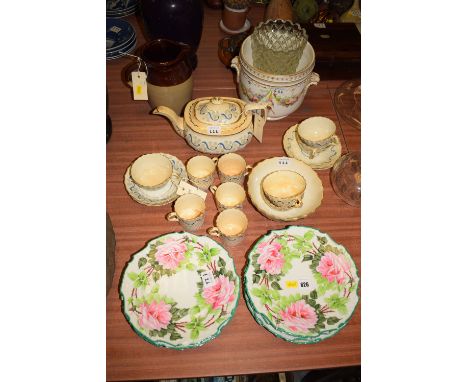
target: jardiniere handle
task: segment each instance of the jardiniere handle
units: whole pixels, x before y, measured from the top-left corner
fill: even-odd
[[[315,73],[316,72],[311,72],[310,76],[306,85],[304,89],[304,93],[306,93],[308,89],[311,85],[318,85],[319,81],[320,83],[320,78],[319,74]]]
[[[239,57],[237,56],[231,60],[231,68],[235,69],[237,75],[236,78],[238,84],[239,82],[240,70],[239,61]]]

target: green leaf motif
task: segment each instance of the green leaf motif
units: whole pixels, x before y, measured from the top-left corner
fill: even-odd
[[[276,290],[282,290],[282,289],[279,284],[280,283],[274,282],[272,282],[271,285],[272,288]]]
[[[337,289],[338,285],[334,280],[334,282],[330,282],[324,277],[319,273],[314,273],[314,277],[316,281],[318,294],[323,295],[326,291],[330,290]]]
[[[140,268],[144,266],[147,262],[147,259],[145,257],[141,257],[138,261],[138,267]]]
[[[314,291],[310,292],[310,297],[314,300],[315,300],[319,297],[318,296],[317,290],[312,290]]]
[[[326,321],[328,325],[333,325],[339,322],[340,320],[339,318],[335,317],[328,317]]]
[[[132,281],[135,281],[137,279],[138,275],[138,274],[134,272],[130,272],[129,271],[128,276]]]
[[[253,278],[253,284],[258,284],[259,280],[260,282],[261,277],[257,274],[253,274],[252,280]]]
[[[185,267],[186,269],[191,271],[195,270],[195,265],[192,263],[188,263]]]
[[[312,231],[307,231],[304,235],[304,240],[309,241],[311,241],[312,240],[314,236],[314,232]]]
[[[199,336],[199,330],[197,329],[193,329],[191,332],[190,338],[193,340],[196,340]]]
[[[331,309],[336,310],[340,313],[342,314],[346,314],[347,312],[347,306],[346,308],[347,298],[345,297],[340,297],[339,294],[333,294],[333,295],[325,299],[325,301]]]
[[[134,282],[134,287],[137,288],[141,287],[145,287],[148,285],[148,281],[146,272],[142,271],[144,272],[141,272],[137,275],[134,273],[130,273],[129,276]]]
[[[260,299],[261,303],[263,304],[267,304],[271,305],[274,301],[279,300],[280,296],[279,292],[277,290],[265,288],[267,287],[263,285],[259,288],[253,288],[252,290],[252,294]]]
[[[221,267],[225,267],[226,263],[224,259],[220,257],[218,261],[218,266]],[[212,250],[214,249],[216,248],[212,248]]]
[[[179,339],[183,338],[182,337],[179,333],[175,332],[172,332],[174,333],[171,333],[170,338],[170,340],[174,340],[172,341]]]
[[[209,250],[211,258],[212,257],[213,257],[218,255],[220,251],[219,248],[214,247]],[[221,259],[225,265],[224,259],[223,261],[220,257],[220,261]]]
[[[200,313],[200,309],[201,310],[199,306],[197,305],[196,305],[192,307],[189,312],[190,312],[191,317],[192,316],[197,314]]]

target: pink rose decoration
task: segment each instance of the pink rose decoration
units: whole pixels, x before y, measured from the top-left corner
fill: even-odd
[[[170,238],[163,244],[159,246],[155,255],[156,260],[166,269],[175,269],[184,258],[184,255],[187,249],[185,243],[179,243],[176,239]]]
[[[167,304],[162,301],[157,303],[153,301],[150,305],[143,303],[140,307],[141,311],[141,315],[138,321],[140,326],[145,328],[159,330],[166,329],[171,319],[172,315],[170,312],[171,305]]]
[[[234,282],[229,280],[230,279],[224,276],[219,276],[213,285],[204,289],[202,295],[206,302],[212,305],[213,309],[216,309],[234,300],[234,292],[235,286]]]
[[[325,252],[321,259],[319,264],[316,269],[324,277],[330,282],[336,281],[340,284],[344,283],[348,277],[346,273],[348,273],[350,269],[350,265],[345,258],[341,255],[339,256],[331,252]]]
[[[285,262],[284,255],[279,252],[281,248],[280,244],[275,242],[271,243],[263,242],[258,247],[258,251],[260,255],[257,262],[260,264],[260,269],[264,270],[271,274],[280,274],[283,266]]]
[[[290,305],[286,310],[280,312],[281,317],[288,328],[295,332],[300,331],[306,331],[309,329],[314,327],[317,321],[317,314],[311,306],[307,305],[304,300],[300,300]]]

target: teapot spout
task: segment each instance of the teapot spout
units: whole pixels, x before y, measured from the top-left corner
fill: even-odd
[[[171,109],[165,106],[157,106],[152,112],[152,114],[159,115],[161,115],[169,119],[175,130],[180,136],[184,137],[184,122],[183,118],[179,116]]]

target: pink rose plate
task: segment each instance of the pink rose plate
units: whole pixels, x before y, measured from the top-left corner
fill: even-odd
[[[154,345],[177,349],[184,349],[200,346],[218,336],[223,328],[231,319],[237,306],[239,297],[239,278],[236,273],[233,261],[224,248],[209,237],[196,235],[184,232],[165,234],[150,241],[145,248],[133,255],[123,271],[120,284],[120,295],[123,313],[133,329],[140,337]]]
[[[244,275],[245,296],[248,307],[257,322],[278,337],[291,342],[302,344],[315,343],[337,334],[349,321],[359,300],[358,293],[359,278],[355,263],[345,248],[334,241],[326,234],[314,228],[302,226],[291,226],[284,229],[271,231],[258,240],[248,254],[248,263]]]

